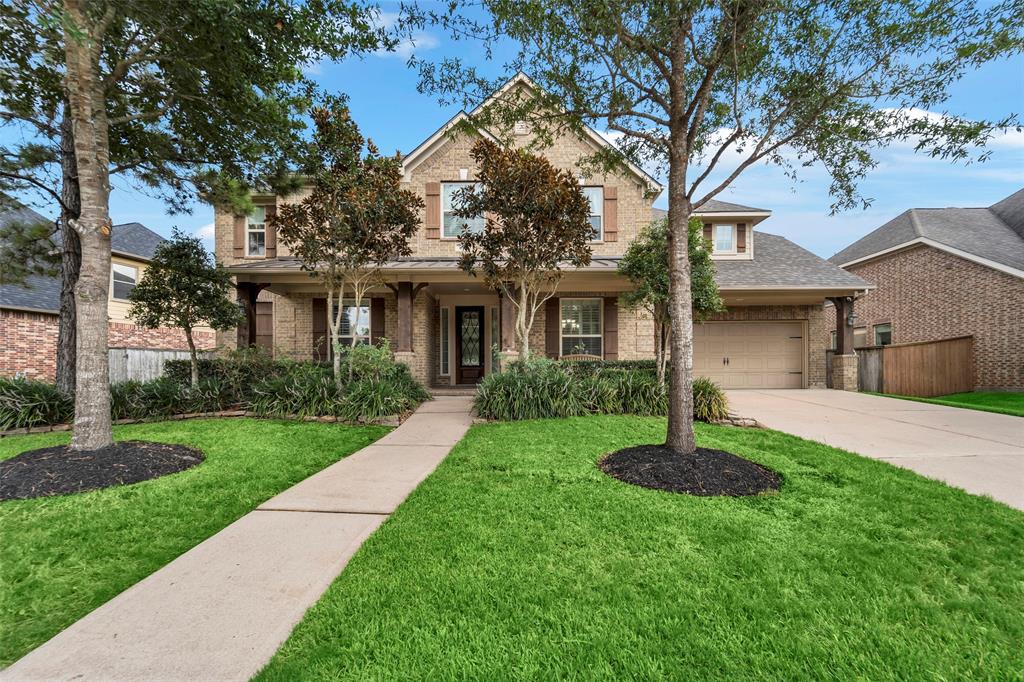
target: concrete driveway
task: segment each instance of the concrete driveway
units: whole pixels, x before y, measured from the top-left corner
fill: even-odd
[[[988,495],[1013,507],[1024,510],[1024,418],[842,391],[806,390],[728,391],[731,411],[744,417],[754,418],[764,426],[885,461],[978,494]]]

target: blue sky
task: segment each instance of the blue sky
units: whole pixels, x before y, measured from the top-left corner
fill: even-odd
[[[910,207],[987,206],[1024,186],[1024,132],[1012,131],[991,143],[992,156],[986,163],[967,166],[915,155],[909,147],[892,148],[878,154],[880,164],[861,186],[865,195],[875,200],[870,208],[829,216],[828,180],[822,169],[802,169],[800,184],[795,185],[776,167],[753,167],[719,198],[774,211],[773,216],[759,226],[765,231],[783,235],[825,258]],[[368,56],[339,63],[319,63],[308,71],[327,91],[347,93],[355,120],[384,152],[411,150],[457,112],[458,107],[440,107],[435,97],[417,93],[417,75],[405,65],[411,51],[428,61],[452,54],[464,57],[480,50],[478,45],[448,42],[441,33],[420,34],[414,44],[403,44],[397,53]],[[1024,113],[1024,57],[986,65],[954,85],[946,111],[971,118],[999,118],[1011,112]],[[163,235],[169,235],[173,225],[204,237],[212,247],[212,207],[197,203],[192,215],[168,216],[162,203],[119,183],[110,200],[114,222],[140,221]],[[663,194],[654,205],[665,208],[668,202]]]

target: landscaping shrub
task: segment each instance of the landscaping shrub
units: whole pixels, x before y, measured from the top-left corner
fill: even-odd
[[[588,414],[617,414],[666,415],[668,408],[667,389],[657,381],[653,363],[648,361],[598,362],[577,361],[565,362],[542,359],[533,359],[526,362],[514,362],[503,372],[489,375],[480,383],[475,403],[477,413],[482,417],[499,420],[512,420],[567,417]],[[704,421],[718,420],[728,414],[724,395],[712,381],[695,379],[695,418]]]
[[[55,385],[43,382],[25,379],[0,378],[0,430],[32,427],[69,422],[73,418],[74,407],[72,398],[59,391]]]

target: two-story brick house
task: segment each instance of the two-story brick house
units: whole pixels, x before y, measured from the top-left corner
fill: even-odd
[[[451,129],[468,114],[460,113],[403,158],[404,185],[424,198],[422,226],[413,239],[413,256],[385,265],[385,285],[371,292],[370,300],[358,312],[348,305],[342,334],[364,340],[389,339],[398,359],[409,364],[417,378],[430,385],[472,384],[495,369],[499,352],[515,352],[512,304],[458,268],[458,234],[466,222],[451,215],[452,193],[476,178],[470,151],[475,137]],[[757,226],[770,217],[770,211],[714,200],[697,212],[713,245],[719,285],[729,310],[695,328],[695,370],[729,387],[824,387],[825,349],[808,341],[824,334],[823,302],[830,297],[850,297],[869,285],[779,236],[761,232]],[[566,272],[558,291],[535,321],[531,346],[552,357],[581,353],[616,359],[653,358],[654,330],[650,317],[622,306],[617,299],[630,284],[616,273],[617,263],[639,231],[656,216],[651,204],[663,189],[653,177],[634,165],[618,173],[586,175],[579,162],[609,142],[590,129],[582,136],[561,136],[541,152],[556,166],[577,172],[590,202],[595,233],[591,265]],[[264,345],[285,356],[304,359],[327,357],[327,313],[325,292],[278,241],[267,216],[294,197],[256,196],[257,210],[247,217],[216,210],[216,254],[236,277],[240,300],[247,306],[249,323],[237,332],[238,343]],[[522,74],[493,96],[536,87]],[[515,127],[517,145],[531,140],[528,126]],[[482,221],[469,221],[468,229],[481,229]]]

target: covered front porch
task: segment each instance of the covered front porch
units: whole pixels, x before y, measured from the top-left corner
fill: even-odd
[[[343,299],[341,334],[343,342],[381,343],[386,338],[397,360],[408,365],[415,377],[429,387],[472,387],[487,375],[500,369],[502,359],[518,355],[513,303],[457,268],[455,260],[402,263],[403,267],[385,267],[381,283],[372,289],[357,308],[350,298]],[[237,279],[238,302],[245,313],[245,323],[239,327],[234,341],[237,347],[262,346],[282,358],[325,360],[330,357],[329,322],[326,294],[321,285],[306,273],[280,260],[240,265],[231,268]],[[577,346],[610,358],[618,357],[618,297],[626,284],[614,273],[614,262],[596,264],[598,269],[567,273],[560,288],[566,292],[560,298],[580,303],[562,304],[554,298],[537,315],[530,341],[532,352],[556,357],[564,353],[563,346]],[[561,306],[569,305],[568,322],[564,321]]]

